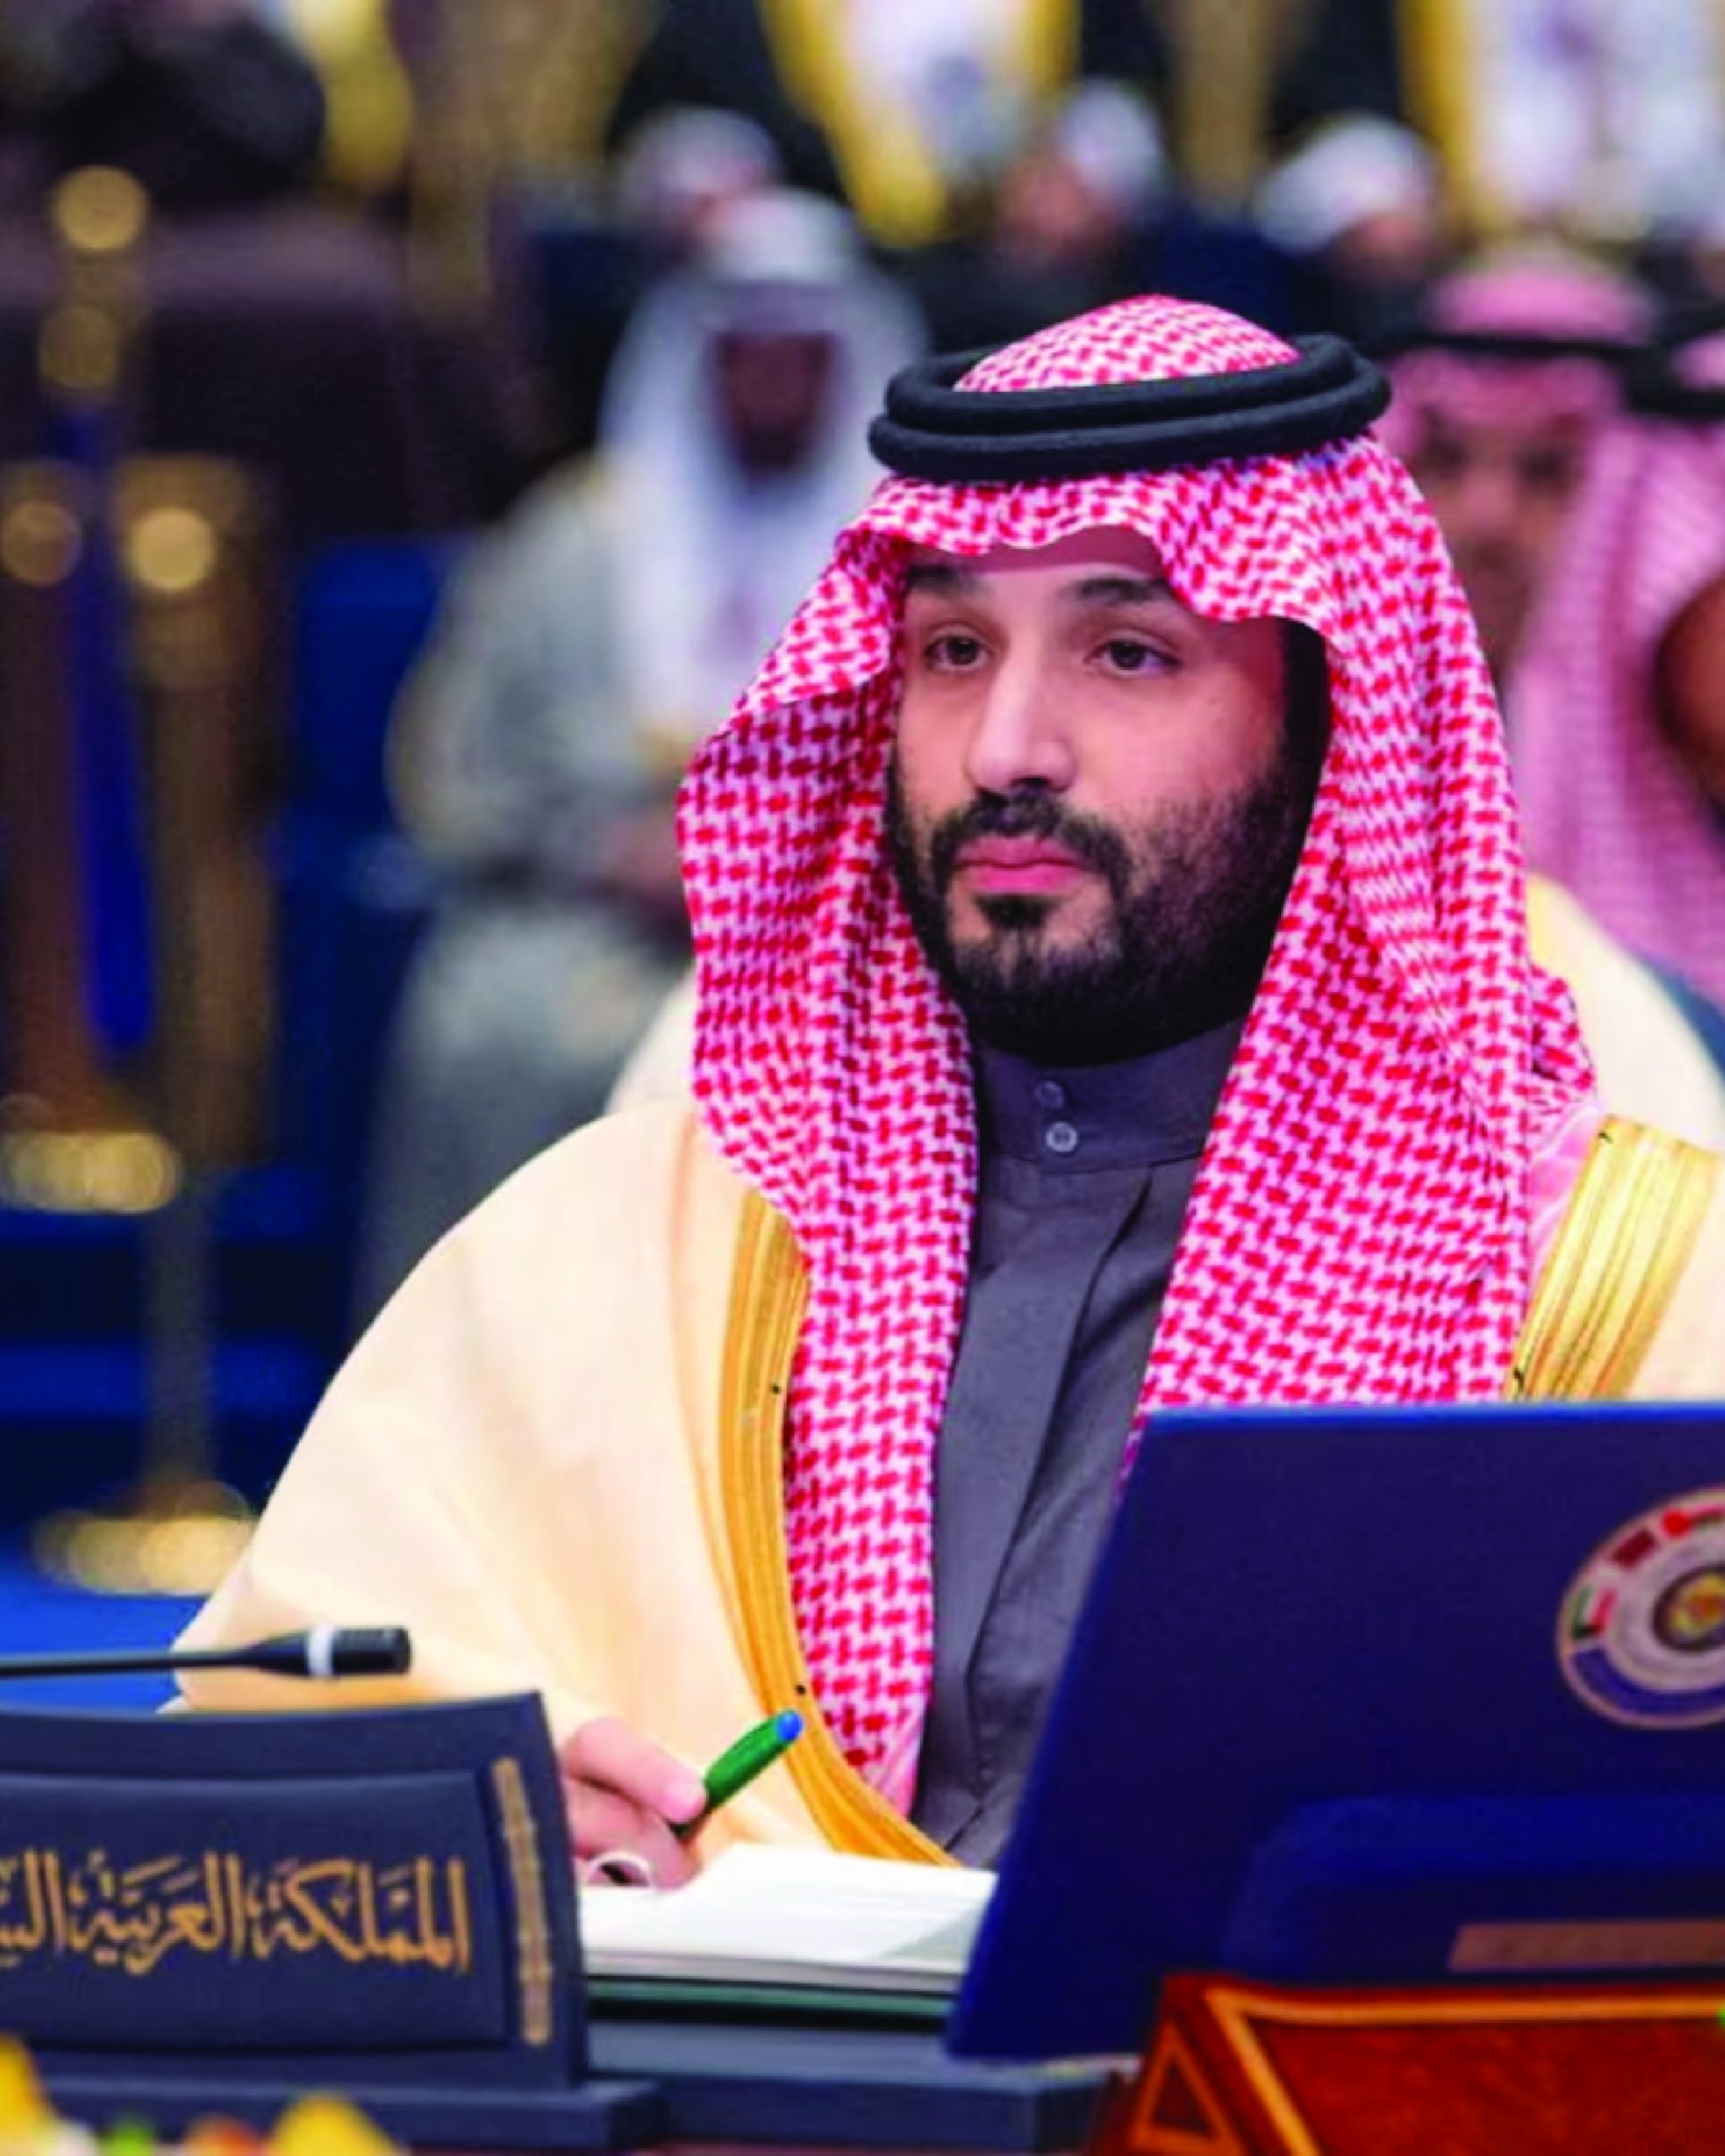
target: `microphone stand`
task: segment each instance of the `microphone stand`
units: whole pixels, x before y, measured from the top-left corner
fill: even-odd
[[[355,1677],[399,1674],[411,1668],[411,1636],[400,1627],[344,1628],[321,1625],[238,1646],[104,1650],[0,1655],[0,1680],[162,1673],[194,1669],[232,1669],[325,1681]]]

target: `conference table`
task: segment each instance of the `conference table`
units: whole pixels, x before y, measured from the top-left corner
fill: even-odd
[[[1092,2152],[1092,2156],[1422,2156],[1434,2148],[1528,2156],[1713,2155],[1725,2111],[1725,1990],[1715,1979],[1515,1983],[1508,1967],[1472,1987],[1340,1991],[1176,1976],[1167,1983],[1150,2055],[1007,2064],[951,2057],[943,2044],[941,2004],[908,1998],[748,1993],[690,1983],[674,1989],[601,1977],[583,1993],[569,2047],[543,2052],[540,2080],[499,2079],[418,2042],[404,2069],[360,2073],[290,2052],[247,2079],[224,2069],[220,2049],[180,2057],[174,2020],[169,2054],[142,2071],[122,2026],[101,2025],[99,2049],[40,2062],[62,2116],[100,2128],[123,2116],[142,2117],[165,2137],[215,2114],[268,2130],[294,2098],[318,2087],[345,2089],[400,2145],[416,2152],[614,2150],[743,2151]],[[93,1598],[43,1580],[18,1561],[0,1564],[0,1647],[65,1649],[166,1642],[190,1607],[163,1600]],[[160,1695],[157,1679],[8,1687],[18,1700],[122,1710],[98,1742],[111,1754],[117,1730],[151,1737],[179,1782],[202,1716],[166,1724],[145,1711]],[[322,1721],[325,1760],[352,1749],[354,1716],[264,1718],[246,1731],[247,1771],[272,1780],[268,1738],[298,1752]],[[1035,2015],[1059,2000],[1074,1971],[1026,1966],[1015,1997]],[[29,1833],[6,1808],[10,1774],[0,1775],[0,1810],[14,1860]],[[16,1878],[7,1880],[0,1969],[18,1919]],[[546,1750],[537,1802],[558,1805],[554,1763]],[[547,1977],[574,1967],[572,1929],[567,1951],[544,1963]],[[532,1710],[527,1698],[458,1710]],[[1104,1957],[1130,1942],[1097,1939]]]
[[[493,2095],[494,2141],[477,2137],[470,2123],[452,2141],[434,2092],[403,2105],[392,2121],[419,2148],[750,2148],[1000,2152],[1000,2156],[1081,2148],[1109,2071],[1103,2063],[991,2066],[951,2059],[940,2044],[938,2004],[909,1999],[861,2006],[851,2015],[792,2008],[772,2020],[740,2012],[733,2003],[705,2011],[686,1998],[670,2013],[602,1995],[589,2001],[589,2068],[595,2081],[628,2092],[606,2116]],[[0,1556],[0,1650],[73,1651],[165,1645],[194,1612],[194,1601],[168,1597],[97,1596],[43,1576],[18,1549]],[[147,1712],[169,1695],[166,1678],[143,1676],[37,1680],[7,1688],[5,1705]],[[296,2088],[291,2073],[274,2089],[163,2089],[146,2115],[168,2133],[215,2110],[267,2127]],[[111,2078],[51,2073],[51,2089],[66,2116],[99,2123],[116,2115]]]

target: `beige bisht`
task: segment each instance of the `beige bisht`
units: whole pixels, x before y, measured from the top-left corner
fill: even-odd
[[[812,1703],[790,1609],[780,1470],[783,1402],[803,1303],[802,1269],[782,1221],[718,1160],[686,1109],[666,1103],[611,1118],[565,1140],[513,1179],[431,1254],[357,1349],[304,1437],[246,1557],[187,1634],[188,1644],[238,1641],[318,1620],[409,1625],[415,1668],[405,1679],[289,1688],[269,1678],[210,1675],[188,1684],[194,1705],[250,1707],[369,1703],[537,1689],[560,1737],[595,1714],[621,1715],[699,1765],[769,1710]],[[1725,1399],[1725,1179],[1712,1157],[1624,1123],[1605,1123],[1546,1264],[1507,1388],[1512,1397]],[[814,1712],[809,1737],[717,1818],[705,1839],[820,1840],[867,1853],[933,1855],[932,1847],[845,1762]]]

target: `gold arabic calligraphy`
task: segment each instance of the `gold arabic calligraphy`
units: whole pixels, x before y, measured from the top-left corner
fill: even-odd
[[[234,1854],[210,1849],[191,1858],[168,1856],[120,1866],[98,1848],[73,1862],[53,1848],[0,1849],[0,1973],[35,1961],[69,1958],[145,1977],[177,1951],[223,1957],[233,1963],[266,1962],[279,1956],[329,1956],[348,1965],[416,1967],[459,1977],[472,1970],[472,1942],[466,1864],[422,1856],[387,1865],[344,1858],[291,1859],[255,1869]]]

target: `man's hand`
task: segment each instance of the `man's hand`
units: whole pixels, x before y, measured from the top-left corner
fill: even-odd
[[[672,1830],[697,1817],[706,1803],[705,1787],[698,1774],[618,1719],[607,1717],[585,1723],[563,1746],[558,1757],[576,1857],[583,1860],[618,1851],[628,1852],[649,1865],[654,1881],[661,1887],[682,1884],[695,1874],[696,1861]]]

